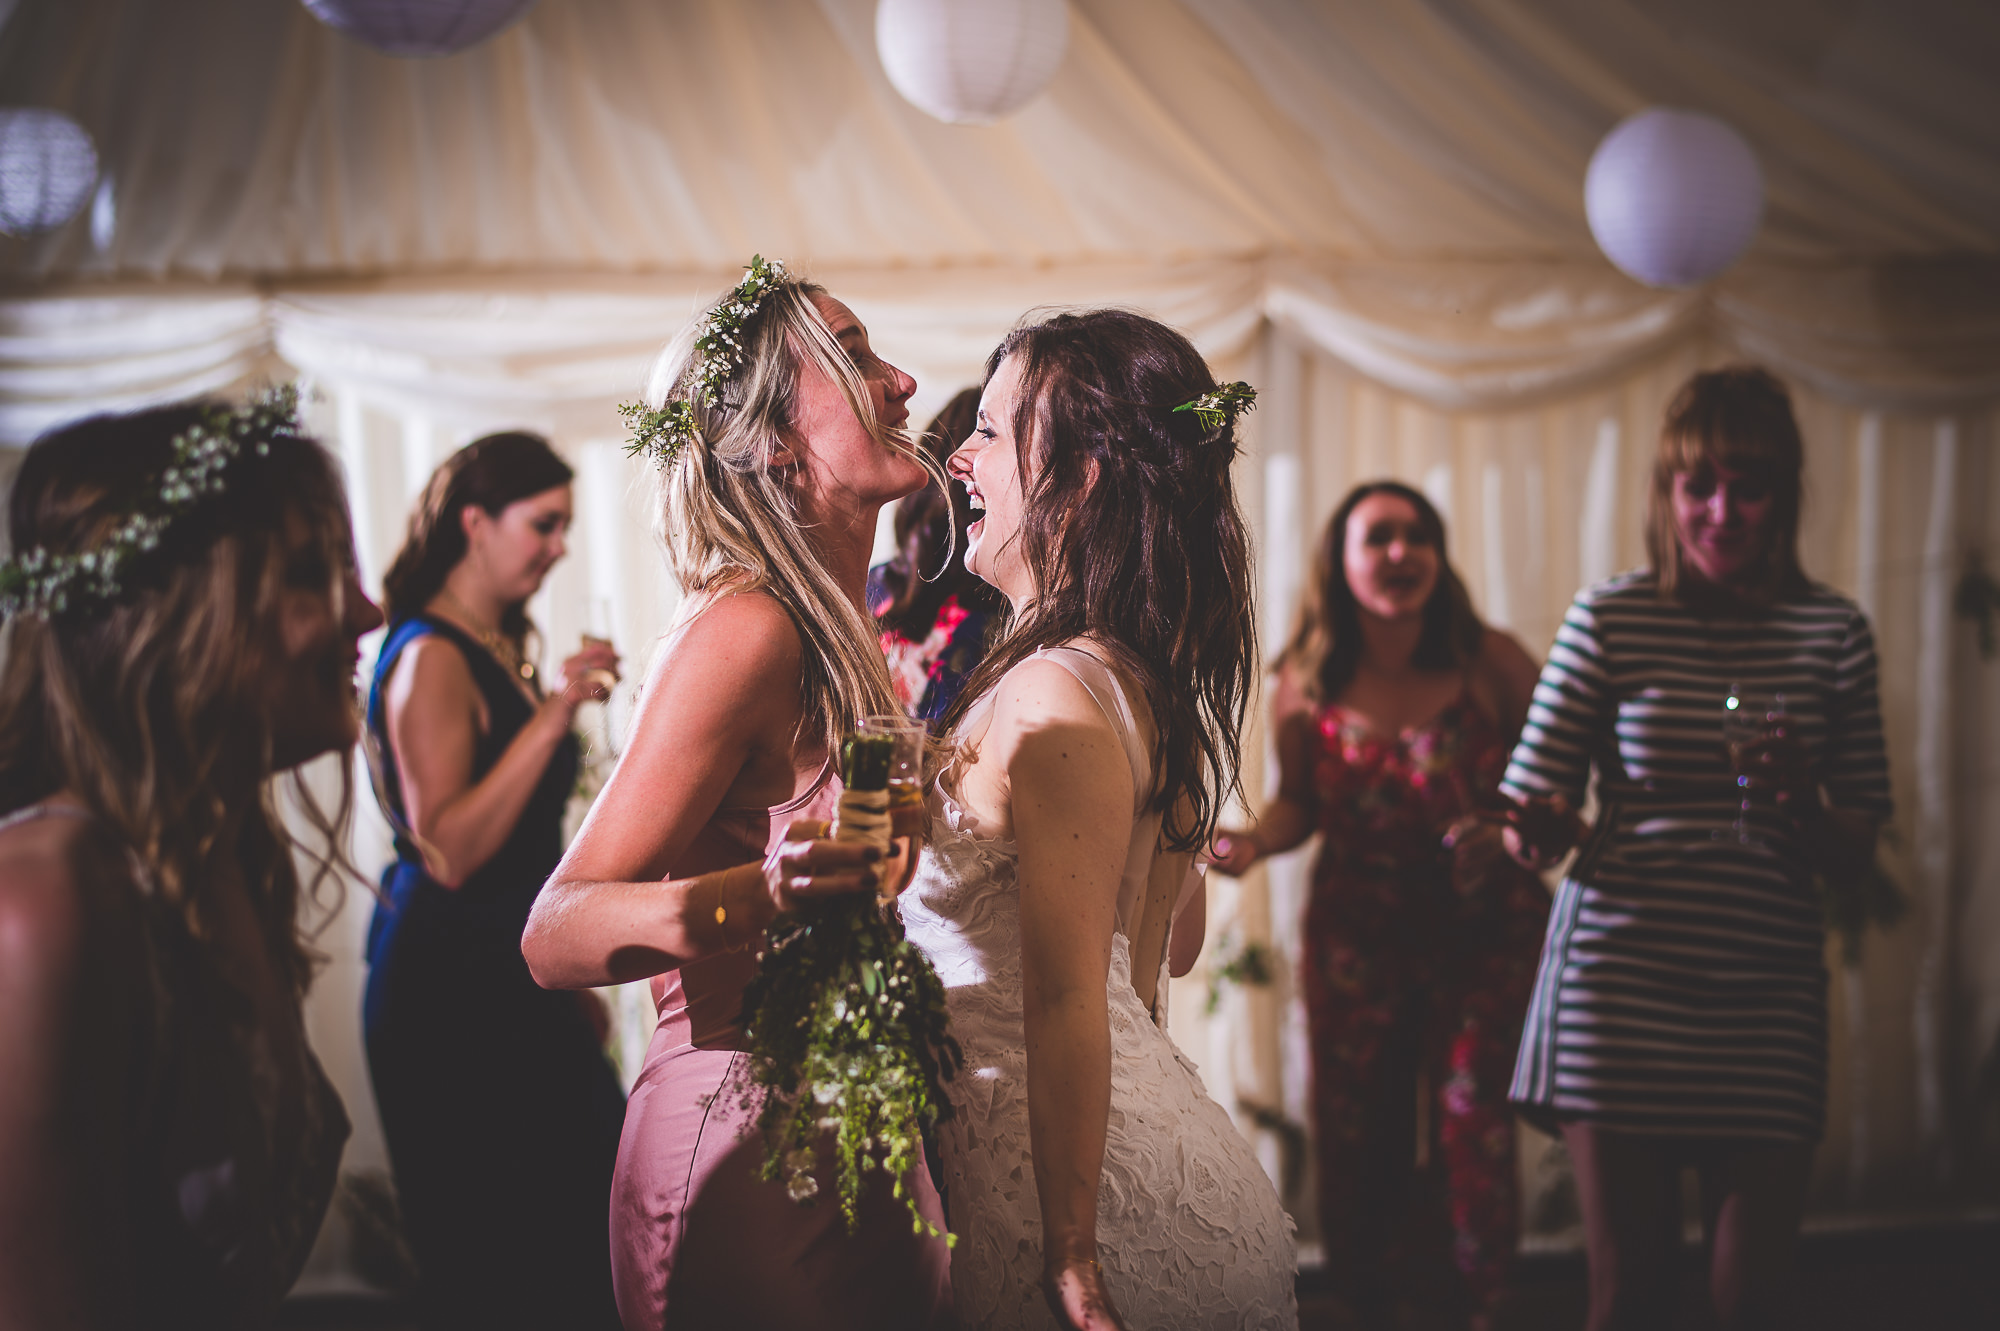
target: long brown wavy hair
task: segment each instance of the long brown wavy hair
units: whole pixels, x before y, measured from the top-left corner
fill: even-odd
[[[1151,319],[1124,310],[1108,309],[1057,315],[1014,329],[988,360],[988,381],[1008,357],[1020,357],[1023,377],[1014,426],[1019,472],[1026,490],[1019,541],[1038,593],[969,679],[944,721],[949,730],[972,702],[1036,649],[1089,637],[1144,691],[1156,725],[1149,808],[1164,812],[1163,842],[1177,852],[1205,846],[1223,802],[1240,788],[1240,733],[1255,654],[1250,552],[1233,484],[1232,463],[1239,450],[1235,423],[1209,431],[1194,413],[1174,409],[1218,387],[1206,363],[1185,336]]]
[[[1798,558],[1797,535],[1802,506],[1804,447],[1787,388],[1771,372],[1758,366],[1742,365],[1696,373],[1681,385],[1667,406],[1649,490],[1645,539],[1660,598],[1675,598],[1683,592],[1682,554],[1671,503],[1675,475],[1714,463],[1745,473],[1767,486],[1774,501],[1761,565],[1745,590],[1754,601],[1770,602],[1805,591],[1808,581]]]
[[[1477,658],[1486,632],[1466,588],[1447,557],[1445,523],[1435,507],[1420,491],[1390,479],[1357,484],[1336,508],[1316,544],[1310,580],[1302,598],[1294,630],[1273,668],[1290,670],[1309,700],[1320,705],[1335,700],[1353,678],[1363,649],[1357,601],[1346,576],[1344,556],[1349,518],[1363,501],[1377,494],[1392,495],[1409,503],[1417,513],[1419,525],[1438,551],[1437,582],[1423,609],[1423,626],[1410,665],[1419,670],[1465,669]]]
[[[298,996],[304,993],[317,958],[300,926],[300,900],[334,878],[352,805],[351,773],[343,763],[340,802],[329,816],[295,772],[291,795],[326,845],[304,848],[319,867],[303,890],[293,859],[294,843],[276,810],[269,719],[245,701],[262,697],[272,671],[286,668],[277,635],[277,605],[289,578],[325,576],[337,618],[354,554],[344,494],[332,461],[318,444],[290,433],[272,432],[263,451],[246,447],[226,466],[225,487],[173,521],[158,547],[125,574],[123,592],[114,602],[15,618],[0,680],[0,811],[12,811],[63,790],[74,794],[136,853],[160,898],[181,914],[193,938],[211,937],[206,884],[231,855],[243,874],[270,951]],[[158,487],[175,438],[215,409],[206,402],[90,419],[43,436],[27,453],[9,500],[10,535],[16,551],[39,546],[55,554],[93,550]]]
[[[512,503],[570,483],[575,473],[539,434],[515,431],[487,435],[458,449],[433,474],[410,517],[404,543],[384,576],[384,610],[391,624],[422,612],[466,553],[467,541],[460,515],[473,504],[495,517]],[[523,649],[531,626],[522,603],[512,603],[503,609],[501,631]]]

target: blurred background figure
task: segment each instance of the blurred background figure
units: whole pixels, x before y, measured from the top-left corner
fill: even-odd
[[[28,452],[8,502],[15,557],[0,567],[11,631],[0,688],[0,1112],[0,1327],[268,1327],[306,1260],[333,1190],[349,1120],[308,1044],[301,1008],[317,961],[299,919],[316,892],[303,889],[268,777],[355,742],[357,640],[382,622],[358,583],[345,497],[330,458],[301,433],[288,403],[240,411],[201,402],[122,416],[97,416],[42,437]],[[350,791],[328,817],[298,783],[292,792],[335,856],[344,848]],[[114,553],[112,586],[63,573],[63,560]],[[127,523],[159,519],[157,545],[142,546]]]
[[[897,554],[869,571],[867,603],[879,626],[881,643],[899,700],[913,718],[933,723],[942,716],[985,653],[989,626],[1003,603],[996,591],[965,568],[965,543],[971,512],[964,484],[953,478],[948,495],[933,483],[897,502],[893,520]],[[955,396],[926,428],[921,443],[940,462],[973,433],[981,390],[967,388]]]
[[[1521,806],[1506,834],[1511,852],[1533,867],[1553,865],[1583,834],[1576,815],[1595,764],[1599,810],[1586,848],[1561,884],[1511,1093],[1528,1118],[1562,1133],[1574,1166],[1589,1255],[1591,1331],[1670,1325],[1681,1231],[1681,1168],[1699,1170],[1714,1305],[1724,1327],[1776,1327],[1784,1318],[1790,1262],[1826,1104],[1827,1022],[1822,889],[1836,892],[1873,866],[1877,829],[1891,811],[1873,637],[1857,605],[1804,575],[1797,552],[1804,446],[1785,387],[1766,370],[1740,367],[1694,374],[1668,404],[1652,477],[1646,533],[1650,566],[1583,590],[1563,622],[1502,790]]]
[[[1320,1215],[1330,1274],[1365,1326],[1392,1326],[1396,1303],[1437,1303],[1441,1282],[1449,1312],[1484,1326],[1504,1283],[1519,1228],[1515,1152],[1506,1088],[1549,904],[1541,880],[1506,859],[1496,819],[1498,783],[1535,683],[1535,663],[1511,636],[1482,624],[1446,555],[1443,521],[1423,494],[1393,481],[1359,485],[1338,506],[1321,537],[1295,631],[1277,665],[1271,722],[1280,762],[1279,790],[1250,829],[1217,834],[1215,867],[1239,876],[1261,859],[1322,837],[1303,929],[1301,980],[1309,1024]]]
[[[618,664],[610,645],[590,639],[544,691],[530,658],[525,604],[563,553],[571,515],[571,470],[538,435],[503,432],[461,448],[432,475],[384,585],[391,626],[377,661],[367,723],[380,756],[377,794],[396,833],[397,860],[384,872],[382,900],[371,926],[363,1030],[407,1235],[421,1275],[422,1312],[429,1327],[615,1327],[606,1216],[625,1099],[603,1050],[606,1016],[594,994],[546,992],[532,980],[520,947],[532,901],[563,852],[561,821],[579,766],[573,719],[581,703],[606,698]]]

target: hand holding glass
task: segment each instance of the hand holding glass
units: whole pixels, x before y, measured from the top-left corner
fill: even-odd
[[[928,733],[924,724],[899,713],[873,715],[860,719],[859,733],[888,735],[892,743],[888,786],[892,836],[897,842],[897,854],[908,856],[905,861],[884,866],[885,897],[899,893],[913,874],[926,822],[923,782],[923,762]]]
[[[1786,789],[1796,783],[1799,760],[1796,741],[1791,737],[1785,697],[1781,691],[1762,698],[1732,684],[1723,703],[1723,733],[1732,780],[1738,791],[1738,807],[1733,829],[1737,842],[1748,845],[1756,840],[1749,827],[1753,802],[1763,793]]]

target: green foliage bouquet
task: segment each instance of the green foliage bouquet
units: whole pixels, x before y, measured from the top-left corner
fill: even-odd
[[[815,1173],[823,1143],[832,1146],[839,1200],[850,1234],[857,1229],[863,1170],[886,1171],[920,1231],[937,1232],[922,1216],[906,1179],[919,1165],[923,1130],[951,1114],[941,1083],[955,1075],[963,1056],[949,1032],[944,986],[921,952],[908,943],[892,904],[858,894],[804,903],[771,928],[743,999],[751,1068],[746,1104],[761,1098],[757,1122],[766,1145],[763,1179],[785,1182],[793,1200],[810,1205],[820,1190]],[[861,734],[843,742],[844,792],[834,837],[888,842],[889,737]]]

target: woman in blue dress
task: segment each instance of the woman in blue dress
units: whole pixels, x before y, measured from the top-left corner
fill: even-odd
[[[527,658],[524,604],[562,554],[571,514],[570,469],[534,434],[496,434],[462,448],[433,475],[384,586],[391,627],[376,666],[366,720],[381,757],[379,794],[396,834],[396,853],[371,930],[364,1022],[369,1062],[410,1246],[419,1268],[424,1319],[429,1326],[616,1327],[608,1254],[608,1195],[625,1099],[602,1051],[602,1015],[592,995],[543,991],[531,978],[519,944],[533,898],[562,854],[561,821],[579,761],[572,720],[580,703],[604,698],[618,661],[608,645],[586,645],[545,692]]]

